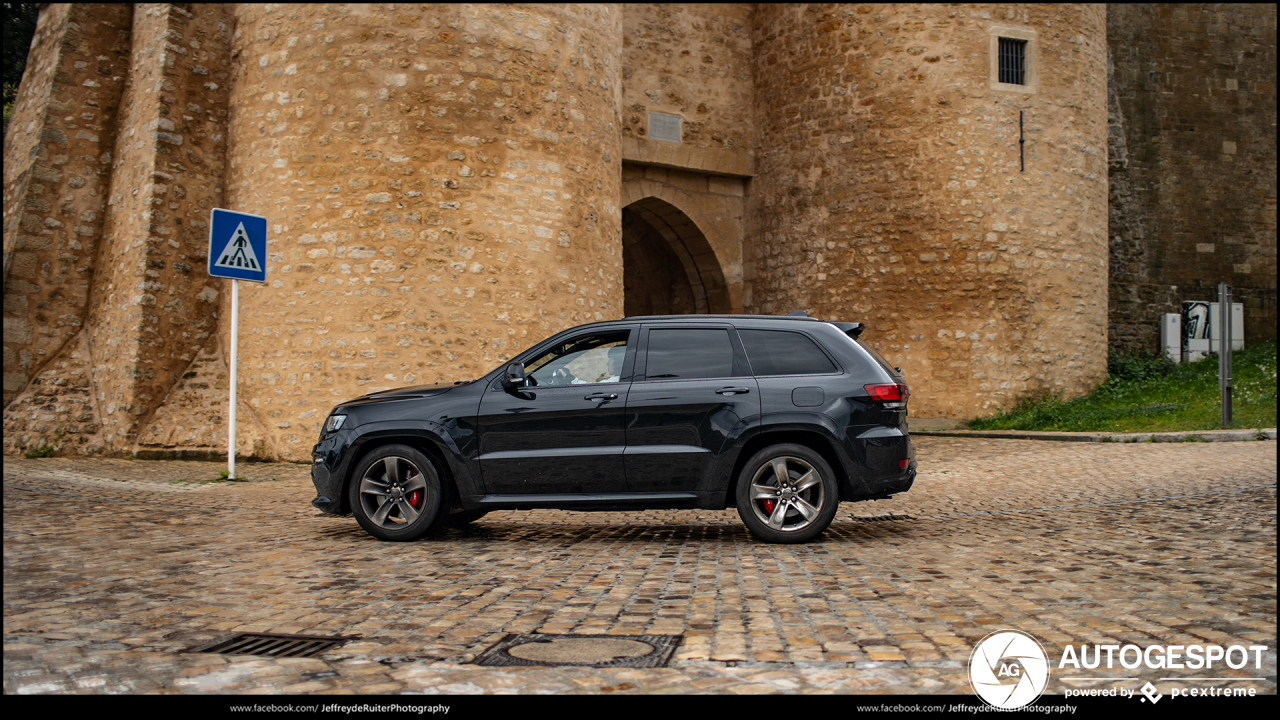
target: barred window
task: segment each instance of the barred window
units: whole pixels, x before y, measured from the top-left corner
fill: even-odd
[[[998,81],[1007,84],[1026,85],[1026,53],[1027,41],[1013,38],[999,37],[998,42]]]

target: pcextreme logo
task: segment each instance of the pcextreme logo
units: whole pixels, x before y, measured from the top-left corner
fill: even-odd
[[[1001,630],[986,636],[975,647],[970,659],[969,676],[974,692],[985,702],[997,708],[1007,710],[1020,708],[1038,699],[1047,685],[1050,672],[1047,656],[1038,641],[1028,634],[1015,630]]]

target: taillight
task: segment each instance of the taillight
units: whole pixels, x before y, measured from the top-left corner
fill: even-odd
[[[892,403],[891,407],[896,407],[906,402],[910,393],[908,385],[900,383],[893,383],[889,384],[868,384],[863,387],[873,399],[881,402]]]

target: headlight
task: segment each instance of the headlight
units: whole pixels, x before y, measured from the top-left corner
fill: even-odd
[[[326,433],[334,432],[340,429],[343,425],[346,419],[347,415],[330,415],[327,420],[324,429]]]

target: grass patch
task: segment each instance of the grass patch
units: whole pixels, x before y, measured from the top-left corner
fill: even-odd
[[[1110,351],[1107,381],[1089,395],[1068,401],[1053,396],[1025,399],[1010,411],[969,421],[968,428],[981,430],[1000,429],[1099,432],[1162,432],[1218,429],[1221,417],[1216,354],[1196,363],[1176,364],[1153,354],[1133,353],[1123,356]],[[1276,427],[1277,345],[1272,342],[1254,346],[1233,354],[1233,428]]]
[[[35,459],[48,457],[59,449],[57,445],[45,445],[40,447],[28,450],[23,453],[24,457],[28,459]]]

